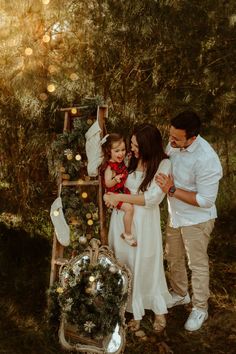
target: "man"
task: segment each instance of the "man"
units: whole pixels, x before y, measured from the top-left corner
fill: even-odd
[[[189,267],[191,271],[192,301],[193,308],[185,324],[185,329],[191,331],[198,330],[208,317],[209,279],[209,264],[207,251],[209,240],[217,214],[215,204],[218,191],[219,181],[222,176],[222,168],[218,156],[209,143],[199,135],[201,123],[197,113],[186,111],[179,114],[171,120],[169,143],[166,151],[170,158],[172,165],[172,176],[160,174],[156,177],[156,182],[164,192],[168,194],[168,207],[169,215],[166,239],[166,254],[170,272],[170,283],[173,290],[172,294],[173,306],[190,303],[190,298],[188,292],[188,283],[185,258],[187,257]]]

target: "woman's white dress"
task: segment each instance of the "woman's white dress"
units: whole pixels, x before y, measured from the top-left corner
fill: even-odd
[[[171,296],[168,290],[164,271],[163,260],[162,233],[161,234],[159,205],[163,199],[165,195],[157,185],[153,179],[147,191],[144,192],[145,206],[134,205],[133,233],[137,241],[137,247],[130,247],[120,236],[124,229],[123,218],[124,212],[120,210],[114,209],[111,216],[109,231],[109,246],[114,250],[116,258],[122,263],[127,265],[132,272],[133,276],[131,300],[127,307],[127,311],[132,312],[136,320],[142,319],[146,309],[152,310],[156,314],[164,314],[168,312],[167,308],[171,303]],[[139,187],[144,176],[143,172],[136,171],[128,175],[126,186],[130,190],[131,194],[136,194]],[[170,174],[171,164],[168,159],[163,159],[156,173],[161,172],[166,174]]]

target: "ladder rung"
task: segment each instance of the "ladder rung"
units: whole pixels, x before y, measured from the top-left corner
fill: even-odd
[[[67,263],[69,261],[67,259],[63,258],[58,258],[54,260],[54,264],[59,265],[63,265]]]
[[[95,186],[99,184],[99,181],[97,180],[87,181],[81,180],[73,181],[63,180],[62,183],[63,186],[71,186],[82,185],[86,186],[93,185]]]

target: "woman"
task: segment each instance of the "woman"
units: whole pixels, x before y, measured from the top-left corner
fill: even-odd
[[[155,182],[154,178],[157,173],[161,172],[166,174],[170,174],[170,162],[164,152],[162,144],[162,140],[160,132],[154,125],[145,123],[136,127],[131,138],[131,146],[132,156],[128,167],[129,173],[125,186],[130,190],[131,194],[106,194],[104,198],[106,205],[115,207],[120,202],[122,202],[134,204],[134,209],[133,228],[132,233],[135,237],[138,245],[136,248],[132,248],[122,241],[121,236],[123,229],[123,212],[119,210],[114,209],[111,216],[109,231],[109,244],[114,251],[116,256],[119,261],[127,265],[131,270],[133,274],[132,295],[131,301],[128,305],[127,311],[132,312],[134,317],[129,324],[130,329],[134,331],[138,330],[140,326],[140,321],[145,313],[145,309],[151,310],[155,313],[153,326],[154,330],[160,332],[165,328],[166,324],[165,316],[168,305],[171,305],[171,296],[168,290],[165,277],[163,262],[162,235],[161,234],[159,206],[165,195],[160,188]]]

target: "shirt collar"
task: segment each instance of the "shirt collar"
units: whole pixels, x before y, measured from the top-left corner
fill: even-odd
[[[186,148],[180,149],[180,151],[183,151],[194,152],[197,147],[199,143],[200,137],[200,135],[198,135],[194,141],[193,141],[191,145],[190,145]]]

